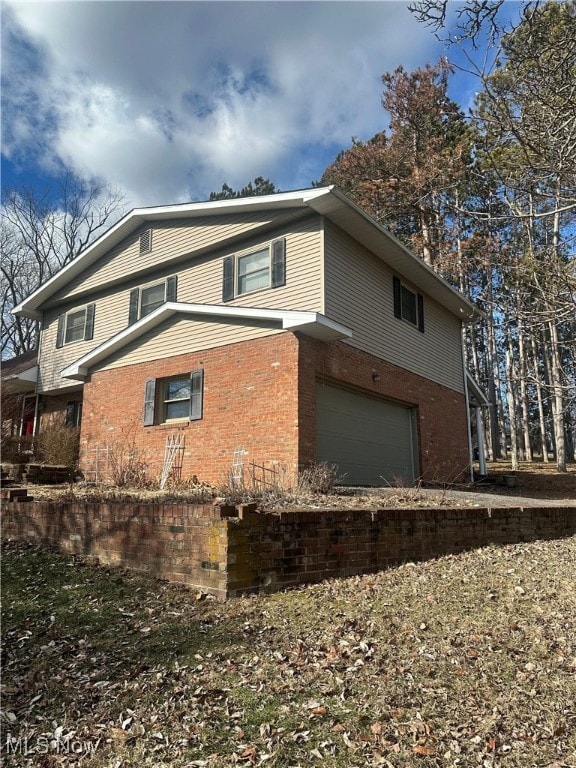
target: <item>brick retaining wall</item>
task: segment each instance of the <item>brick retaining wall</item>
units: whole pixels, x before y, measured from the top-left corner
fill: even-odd
[[[98,558],[101,563],[140,569],[173,581],[177,581],[224,598],[248,592],[270,591],[333,577],[373,572],[407,561],[422,560],[491,544],[504,544],[541,539],[559,538],[576,534],[576,508],[524,507],[457,509],[419,509],[292,512],[257,514],[249,506],[231,507],[177,505],[85,504],[33,502],[4,504],[2,511],[2,536],[54,545],[63,551]]]

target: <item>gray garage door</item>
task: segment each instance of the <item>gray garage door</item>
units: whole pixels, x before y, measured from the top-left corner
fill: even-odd
[[[342,482],[348,485],[375,485],[394,484],[401,479],[406,483],[413,481],[417,474],[415,462],[415,452],[412,410],[397,404],[363,395],[333,386],[318,384],[316,389],[317,399],[317,460],[337,465],[341,475],[345,475]]]

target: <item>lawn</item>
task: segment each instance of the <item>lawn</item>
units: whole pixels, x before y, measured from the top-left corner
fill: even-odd
[[[375,575],[335,580],[289,592],[235,599],[225,604],[168,583],[9,542],[4,544],[2,562],[3,617],[2,748],[5,766],[82,766],[86,768],[259,766],[390,767],[576,768],[576,538],[488,548],[417,564],[409,564]]]

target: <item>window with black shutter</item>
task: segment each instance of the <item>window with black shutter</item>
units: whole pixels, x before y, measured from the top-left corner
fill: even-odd
[[[417,327],[420,332],[424,333],[424,303],[423,296],[402,283],[398,277],[393,276],[393,298],[394,316],[398,318],[406,321]]]
[[[91,303],[83,307],[71,310],[58,316],[56,347],[59,348],[65,345],[78,341],[91,340],[94,335],[95,304]]]
[[[204,373],[202,368],[185,375],[163,379],[148,379],[145,384],[143,418],[143,426],[149,426],[185,420],[193,421],[203,419],[203,395]]]
[[[129,325],[150,314],[163,304],[170,301],[174,302],[177,301],[177,276],[170,276],[167,279],[132,289],[129,298]]]
[[[234,297],[270,288],[277,288],[286,284],[286,257],[285,238],[280,238],[262,248],[248,252],[226,257],[223,261],[222,301],[231,301]]]

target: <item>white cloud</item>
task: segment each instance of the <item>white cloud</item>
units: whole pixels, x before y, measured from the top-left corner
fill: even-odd
[[[5,38],[11,30],[10,45],[4,47],[4,117],[13,127],[3,138],[3,152],[13,157],[40,146],[45,164],[56,156],[86,174],[96,174],[125,189],[133,204],[155,204],[202,198],[225,182],[238,187],[259,174],[270,178],[283,189],[309,185],[331,159],[325,152],[349,145],[351,135],[367,138],[383,127],[380,74],[401,64],[409,69],[436,58],[440,52],[431,34],[413,20],[404,2],[93,2],[7,3]],[[27,63],[22,64],[22,51],[27,51]]]

